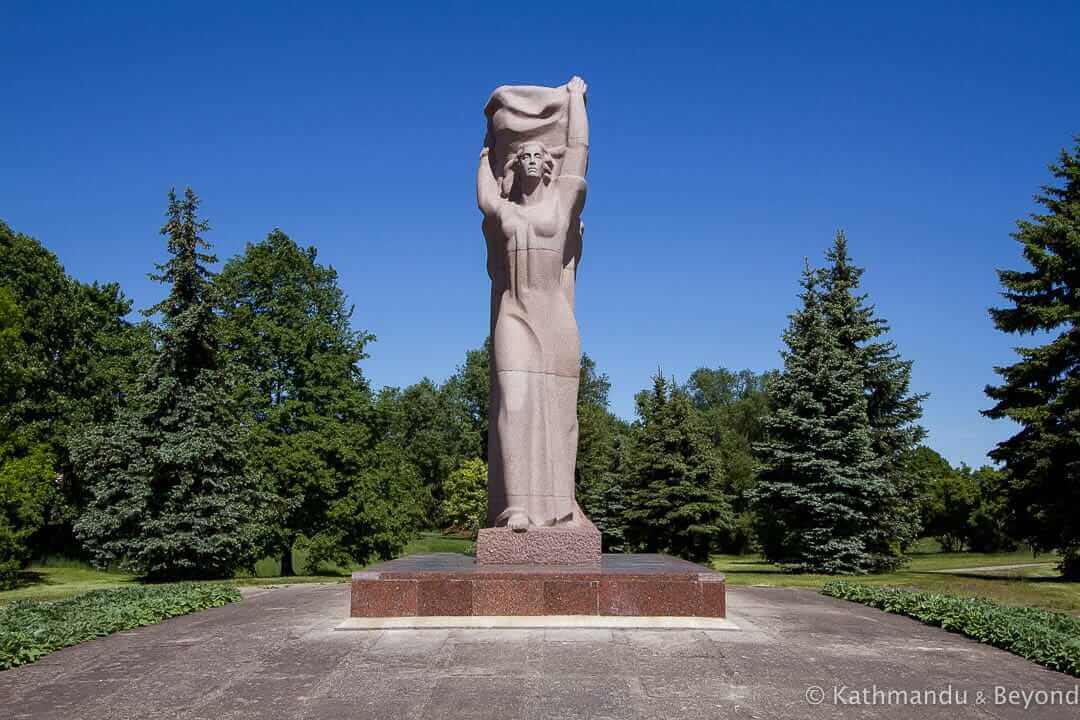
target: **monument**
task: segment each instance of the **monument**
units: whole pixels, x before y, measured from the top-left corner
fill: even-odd
[[[589,140],[585,81],[575,76],[562,87],[500,86],[486,104],[487,131],[477,173],[477,197],[487,249],[487,272],[490,278],[491,390],[489,409],[489,527],[479,530],[475,558],[452,554],[417,555],[393,560],[353,574],[351,613],[353,617],[569,615],[725,617],[724,576],[692,563],[662,555],[601,555],[601,535],[576,502],[574,481],[578,434],[576,411],[580,368],[580,339],[574,311],[577,273],[581,261]]]
[[[504,86],[495,90],[486,106],[487,132],[477,174],[477,197],[488,254],[487,269],[491,282],[490,331],[492,346],[489,416],[489,528],[479,532],[476,560],[482,563],[599,564],[600,534],[585,517],[574,497],[574,475],[578,434],[576,410],[579,379],[580,339],[574,312],[575,283],[582,250],[583,227],[580,216],[585,203],[588,156],[588,127],[585,81],[575,76],[564,87]]]

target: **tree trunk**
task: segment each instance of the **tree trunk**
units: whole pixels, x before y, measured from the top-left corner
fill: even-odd
[[[282,577],[291,577],[295,575],[292,552],[292,544],[290,541],[282,551],[281,560],[281,571],[280,573]]]
[[[1064,553],[1060,564],[1059,569],[1062,574],[1062,579],[1069,580],[1080,580],[1080,552],[1073,551]]]

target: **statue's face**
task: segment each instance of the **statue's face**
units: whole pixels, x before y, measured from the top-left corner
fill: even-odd
[[[543,149],[538,143],[528,143],[520,148],[518,152],[517,158],[523,169],[526,176],[540,178],[543,172]]]

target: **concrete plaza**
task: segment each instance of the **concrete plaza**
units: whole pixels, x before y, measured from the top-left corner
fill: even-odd
[[[243,602],[93,641],[57,652],[34,664],[0,673],[0,718],[225,720],[231,718],[333,719],[358,718],[646,718],[1077,718],[1080,706],[1054,703],[1080,682],[1007,653],[907,619],[795,589],[734,587],[729,594],[729,615],[738,631],[566,629],[526,630],[442,630],[335,631],[348,612],[348,584],[295,585],[248,592]]]

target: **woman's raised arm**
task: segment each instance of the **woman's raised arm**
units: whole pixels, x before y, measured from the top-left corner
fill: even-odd
[[[481,151],[477,177],[477,198],[478,206],[485,216],[490,216],[497,213],[501,197],[499,185],[491,170],[489,159],[489,149],[486,145]]]
[[[589,131],[585,100],[587,85],[580,77],[575,76],[567,83],[566,88],[570,96],[568,106],[568,128],[567,147],[563,161],[562,174],[584,178],[587,170],[588,156]]]

